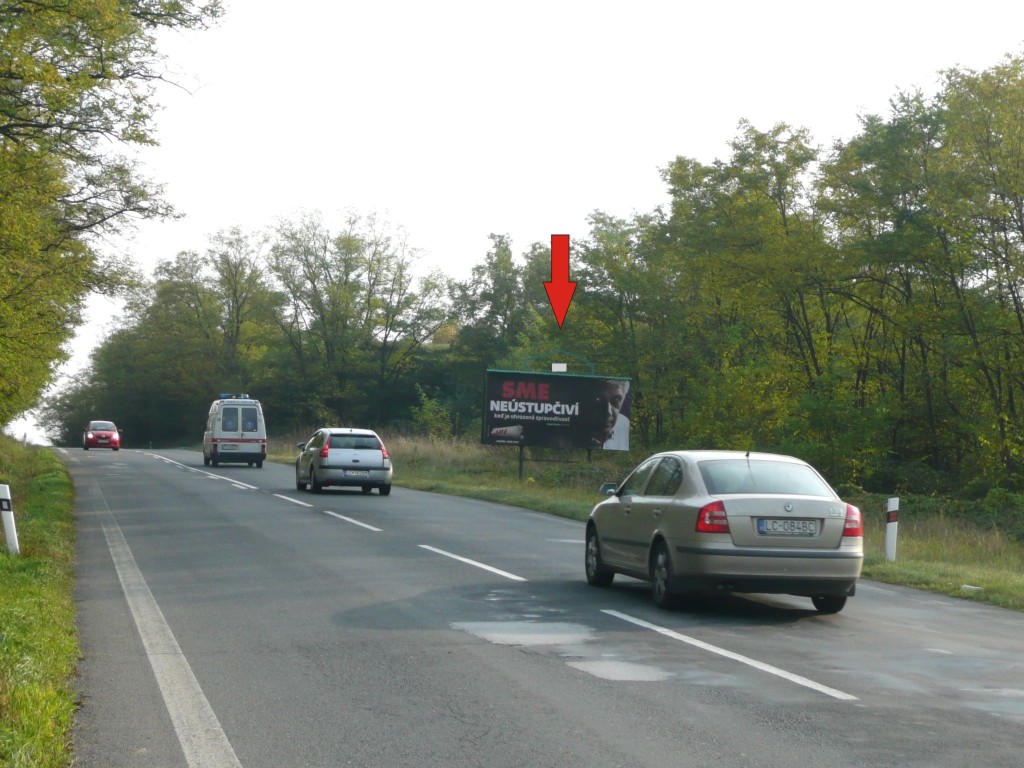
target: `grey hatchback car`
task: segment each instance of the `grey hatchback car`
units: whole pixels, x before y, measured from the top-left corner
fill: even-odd
[[[616,573],[650,581],[656,605],[669,608],[681,594],[714,592],[783,593],[810,597],[819,613],[837,613],[854,593],[863,563],[863,525],[860,510],[843,501],[812,466],[797,458],[775,454],[728,451],[674,451],[655,454],[641,463],[621,484],[601,487],[608,498],[594,506],[587,523],[585,543],[585,574],[591,586],[609,586]]]
[[[382,440],[374,431],[366,429],[330,427],[319,429],[307,442],[296,444],[301,452],[295,461],[296,489],[318,493],[328,486],[343,486],[360,487],[364,493],[369,493],[375,487],[382,496],[390,495],[393,476],[393,468],[390,456]]]

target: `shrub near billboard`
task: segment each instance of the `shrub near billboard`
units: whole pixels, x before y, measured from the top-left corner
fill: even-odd
[[[486,374],[486,396],[482,436],[483,444],[612,450],[629,450],[630,382],[627,378],[489,370]]]

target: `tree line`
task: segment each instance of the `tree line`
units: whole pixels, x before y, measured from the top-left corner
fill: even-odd
[[[623,218],[595,211],[586,233],[572,234],[572,278],[581,284],[561,330],[555,322],[542,284],[550,278],[550,242],[538,241],[516,254],[508,237],[497,233],[467,280],[424,271],[417,252],[395,227],[355,212],[337,229],[312,212],[260,232],[223,231],[201,252],[182,252],[135,286],[122,325],[95,350],[91,366],[75,384],[47,398],[42,417],[51,434],[75,445],[88,417],[114,418],[124,429],[126,444],[195,443],[209,402],[218,392],[245,391],[262,400],[273,433],[298,432],[328,423],[475,437],[479,429],[484,369],[545,370],[552,359],[588,362],[597,373],[631,377],[633,450],[694,446],[776,450],[804,456],[834,476],[867,489],[985,493],[990,487],[1021,488],[1024,402],[1024,60],[1009,55],[991,69],[944,71],[937,93],[900,92],[891,99],[889,114],[863,116],[857,136],[822,149],[805,130],[781,123],[764,130],[742,121],[723,158],[707,163],[680,155],[661,171],[671,201],[664,208]],[[28,400],[6,403],[12,414]]]

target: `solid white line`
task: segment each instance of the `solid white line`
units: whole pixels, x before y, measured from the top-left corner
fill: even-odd
[[[284,495],[276,493],[272,495],[280,499],[290,502],[294,504],[299,505],[306,507],[312,507],[313,505],[309,503],[298,500]]]
[[[650,629],[671,638],[750,666],[841,700],[856,701],[857,697],[815,682],[806,678],[756,660],[718,647],[629,615],[612,610],[602,609],[604,613],[645,628]]]
[[[420,547],[455,560],[469,564],[512,580],[525,582],[527,579],[476,561],[427,545],[420,544]]]
[[[192,768],[208,766],[242,767],[217,718],[137,565],[120,528],[113,516],[108,514],[109,522],[103,521],[102,526],[121,585],[188,765]]]
[[[328,515],[352,524],[377,532],[382,532],[382,529],[373,526],[348,517],[327,510],[323,510],[324,514]]]

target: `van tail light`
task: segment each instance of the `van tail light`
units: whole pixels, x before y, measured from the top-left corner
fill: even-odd
[[[319,452],[319,457],[326,459],[329,455],[329,451],[330,447],[329,442],[325,442],[324,446],[323,446]]]
[[[383,460],[388,460],[389,456],[388,452],[385,446],[382,441],[378,440]]]
[[[716,500],[702,507],[699,511],[695,531],[701,533],[730,533],[730,530],[724,504],[721,500]]]
[[[859,509],[853,505],[847,504],[846,509],[846,514],[843,537],[863,537],[863,526],[862,515]]]

